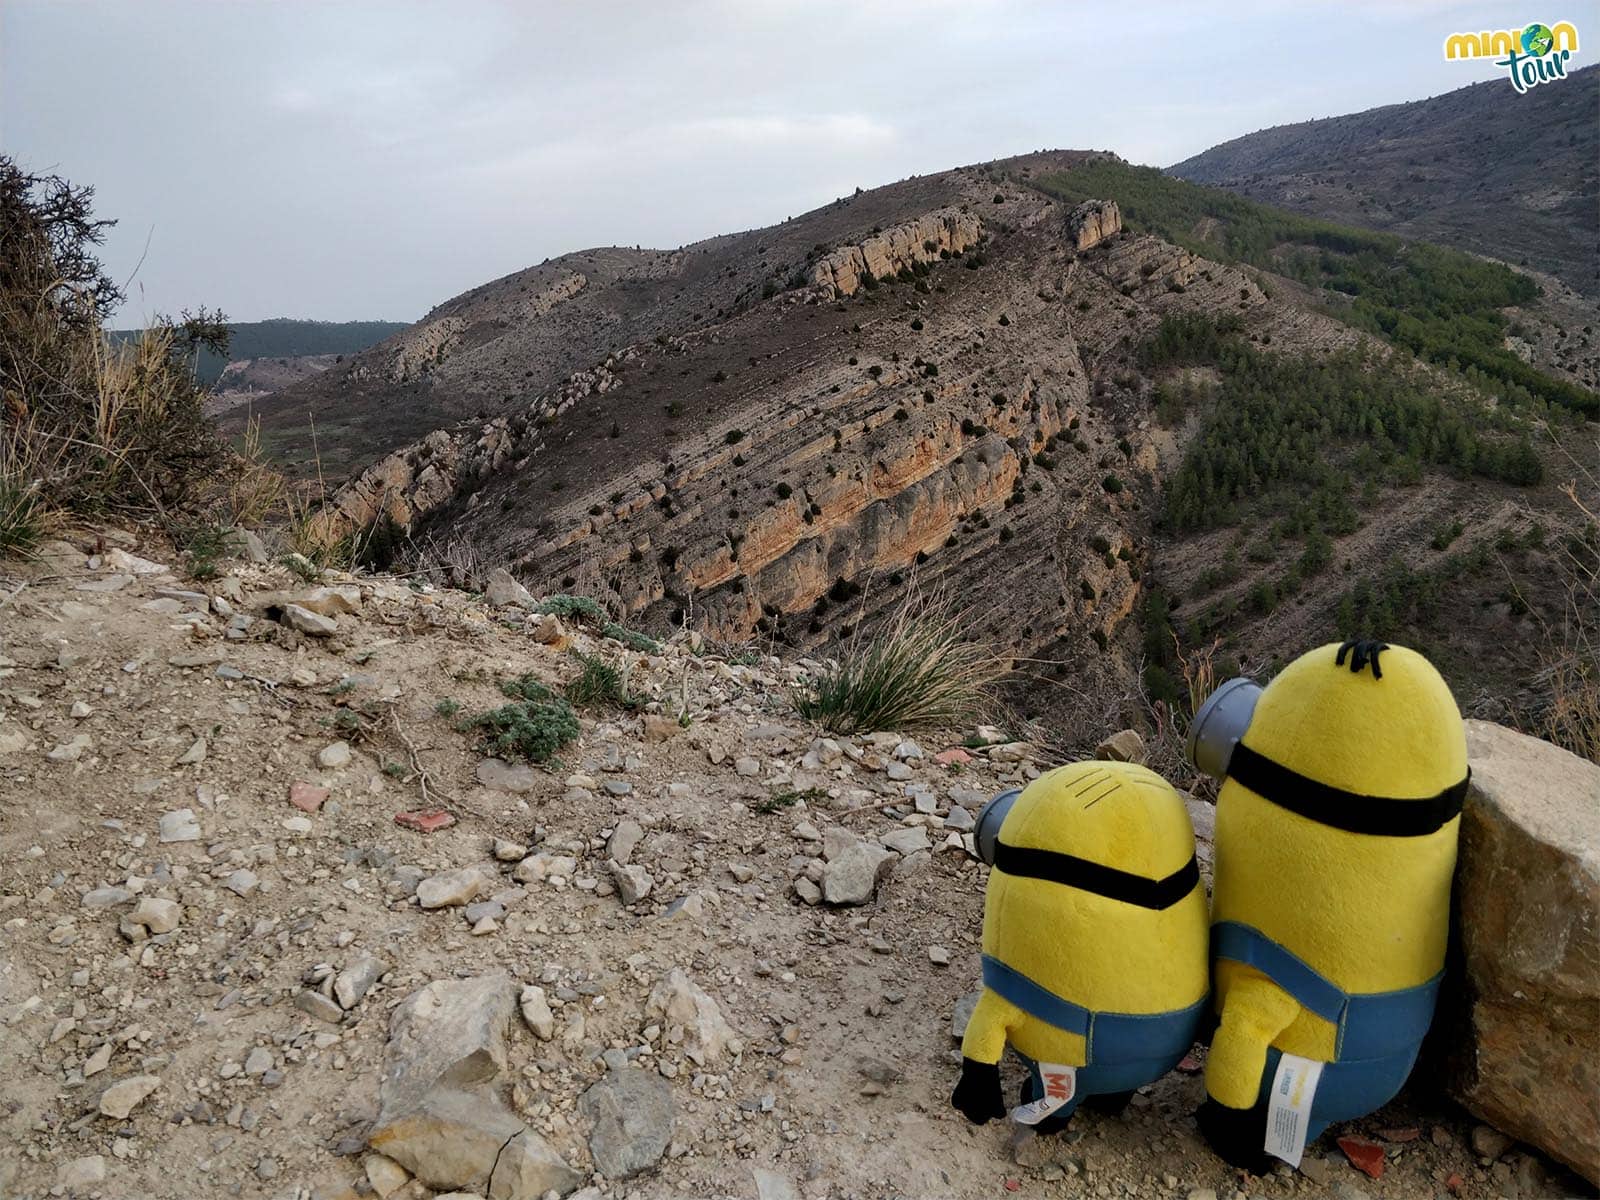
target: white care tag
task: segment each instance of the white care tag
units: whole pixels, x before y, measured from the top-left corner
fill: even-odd
[[[1012,1119],[1018,1123],[1031,1126],[1037,1124],[1073,1100],[1076,1089],[1076,1067],[1068,1065],[1051,1064],[1040,1062],[1037,1067],[1043,1083],[1043,1095],[1012,1110]]]
[[[1297,1167],[1301,1160],[1315,1092],[1324,1066],[1322,1062],[1284,1053],[1280,1059],[1269,1097],[1264,1152]]]

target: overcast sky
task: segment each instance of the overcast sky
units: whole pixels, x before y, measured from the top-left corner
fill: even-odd
[[[156,0],[0,0],[0,147],[28,168],[96,185],[100,214],[119,219],[104,256],[120,280],[139,269],[120,323],[203,303],[235,318],[413,319],[449,296],[548,257],[602,243],[666,247],[781,220],[860,187],[1043,147],[1110,149],[1133,161],[1163,166],[1254,129],[1436,94],[1499,74],[1493,66],[1442,61],[1446,33],[1566,18],[1577,23],[1585,52],[1600,32],[1597,0],[1563,0],[1556,11],[1525,12],[1515,5],[1392,0],[1206,3],[1029,3],[988,0],[734,0],[539,3]]]

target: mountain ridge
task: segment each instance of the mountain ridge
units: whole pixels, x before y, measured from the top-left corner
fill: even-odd
[[[1165,169],[1190,182],[1225,188],[1259,201],[1344,222],[1441,243],[1552,273],[1593,301],[1600,296],[1600,123],[1600,66],[1589,66],[1519,97],[1503,79],[1479,82],[1433,97],[1260,130],[1226,141]]]

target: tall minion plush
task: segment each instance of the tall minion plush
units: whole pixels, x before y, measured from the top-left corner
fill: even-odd
[[[1193,831],[1181,797],[1160,776],[1136,764],[1094,761],[1063,767],[1041,776],[1020,792],[1002,793],[980,815],[977,834],[981,854],[993,867],[987,887],[983,935],[983,991],[964,1035],[962,1072],[951,1103],[976,1124],[1006,1115],[997,1065],[1008,1043],[1027,1061],[1031,1074],[1014,1118],[1046,1132],[1063,1127],[1084,1097],[1100,1097],[1100,1106],[1118,1110],[1137,1088],[1167,1073],[1191,1047],[1206,1006],[1208,980],[1205,894],[1200,886]]]
[[[1410,649],[1368,642],[1323,645],[1291,663],[1262,691],[1246,680],[1229,681],[1200,712],[1191,730],[1190,760],[1223,780],[1217,808],[1211,942],[1219,1019],[1206,1068],[1207,1100],[1198,1115],[1201,1132],[1229,1163],[1260,1173],[1274,1156],[1298,1165],[1303,1146],[1331,1123],[1361,1117],[1388,1102],[1406,1081],[1430,1022],[1444,962],[1459,818],[1468,772],[1463,722],[1448,687],[1430,663]]]

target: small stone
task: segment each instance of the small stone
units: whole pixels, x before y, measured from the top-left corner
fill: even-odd
[[[823,900],[823,894],[820,887],[808,878],[800,877],[794,881],[793,887],[797,896],[807,905],[815,906]]]
[[[492,854],[496,860],[502,862],[518,862],[527,856],[528,849],[526,845],[516,842],[497,838],[493,840]]]
[[[934,763],[944,766],[966,765],[974,761],[972,755],[965,749],[958,747],[951,747],[936,753],[933,757]]]
[[[905,856],[931,849],[931,844],[925,827],[921,825],[896,829],[883,835],[880,840],[885,847]]]
[[[789,1176],[778,1172],[758,1167],[753,1169],[753,1175],[756,1191],[756,1200],[801,1200],[800,1193]]]
[[[862,905],[871,899],[879,882],[892,868],[897,858],[891,851],[856,841],[845,849],[826,866],[822,881],[822,897],[831,905]]]
[[[621,864],[628,864],[643,837],[643,829],[637,822],[630,820],[619,821],[607,843],[607,853],[609,858]]]
[[[488,758],[481,761],[476,768],[475,774],[480,784],[489,789],[519,794],[533,790],[538,785],[539,777],[531,767],[525,764],[512,764],[497,758]]]
[[[152,935],[168,934],[178,928],[182,915],[182,906],[175,901],[151,897],[142,897],[134,909],[123,919],[129,924],[143,927]]]
[[[119,1120],[126,1119],[135,1108],[161,1086],[160,1077],[153,1075],[140,1075],[121,1080],[107,1088],[101,1095],[98,1105],[100,1114]]]
[[[103,1155],[91,1155],[78,1158],[65,1163],[57,1171],[57,1181],[59,1186],[69,1192],[73,1192],[95,1187],[105,1182],[106,1176],[106,1161]]]
[[[184,808],[164,814],[159,821],[159,842],[164,843],[177,843],[198,841],[201,836],[201,827],[192,809]]]
[[[951,963],[950,952],[944,947],[936,944],[928,946],[928,957],[931,963],[938,966],[947,966]]]
[[[654,879],[641,865],[627,865],[613,862],[611,866],[611,875],[623,904],[630,905],[638,902],[648,896],[653,887]]]
[[[485,599],[491,606],[500,607],[511,605],[518,605],[531,608],[535,602],[528,590],[503,567],[497,567],[490,572],[486,582],[484,594]]]
[[[760,763],[755,757],[743,756],[735,760],[735,770],[738,775],[744,777],[754,777],[759,775],[761,771]]]
[[[491,920],[498,921],[504,917],[506,910],[503,904],[495,900],[485,900],[472,903],[465,906],[463,913],[465,919],[474,926],[485,920]]]
[[[886,775],[892,781],[906,781],[913,777],[912,768],[904,762],[894,761],[886,765]]]
[[[517,865],[513,872],[513,877],[516,882],[524,884],[539,882],[554,878],[570,878],[576,870],[576,859],[566,855],[555,855],[542,852],[530,856]]]
[[[703,1066],[720,1061],[725,1054],[741,1054],[743,1049],[742,1041],[727,1022],[716,1000],[699,986],[680,968],[672,968],[654,987],[646,1003],[646,1015],[657,1018],[672,1031],[681,1030],[685,1053],[696,1065]]]
[[[256,1163],[255,1172],[258,1179],[266,1181],[276,1178],[279,1172],[279,1165],[276,1160],[270,1157],[263,1157]]]
[[[1147,749],[1143,738],[1138,732],[1130,729],[1124,729],[1108,737],[1097,746],[1094,755],[1095,759],[1142,764],[1147,760]]]
[[[255,892],[259,885],[259,879],[254,873],[246,869],[240,869],[230,874],[224,881],[223,886],[242,898],[247,897]]]
[[[392,1159],[382,1154],[371,1153],[363,1160],[363,1168],[366,1179],[374,1191],[382,1200],[405,1185],[412,1178],[407,1171]]]
[[[465,905],[477,896],[485,881],[482,875],[475,869],[466,868],[439,874],[423,880],[416,891],[421,908],[428,909]]]
[[[73,703],[70,710],[70,716],[74,719],[81,720],[92,716],[94,711],[92,707],[86,703],[80,700]]]
[[[520,1007],[521,1013],[528,1026],[540,1040],[549,1041],[554,1037],[554,1017],[548,1003],[544,989],[536,985],[527,985],[522,988],[520,995]]]
[[[958,1042],[962,1040],[969,1022],[982,995],[981,991],[973,991],[958,998],[952,1012],[951,1027],[951,1038]]]
[[[47,757],[50,761],[59,762],[75,762],[80,760],[84,752],[92,747],[93,743],[92,738],[87,734],[80,733],[74,736],[68,741],[55,747],[47,753]]]
[[[176,761],[175,765],[193,765],[203,762],[207,755],[207,743],[205,737],[198,737]]]
[[[571,1167],[543,1137],[529,1129],[524,1129],[507,1144],[496,1157],[488,1189],[491,1200],[533,1200],[549,1196],[560,1196],[572,1191],[583,1179],[583,1175]]]
[[[89,1057],[85,1062],[82,1069],[83,1074],[86,1078],[94,1076],[107,1068],[114,1048],[110,1042],[105,1042],[100,1045]]]
[[[1498,1159],[1514,1145],[1514,1139],[1486,1124],[1476,1124],[1470,1132],[1470,1140],[1473,1152],[1483,1158],[1493,1160]]]
[[[282,623],[295,630],[312,637],[328,637],[337,632],[338,626],[336,621],[333,617],[320,614],[298,604],[286,604],[282,611]]]
[[[115,907],[131,902],[133,898],[133,893],[120,887],[102,887],[91,890],[83,895],[80,902],[84,908],[103,909]]]
[[[307,813],[316,813],[329,796],[329,789],[304,781],[296,781],[291,783],[288,794],[289,803]]]
[[[325,747],[318,753],[317,758],[318,765],[324,769],[331,770],[338,770],[346,767],[352,762],[352,753],[349,744],[344,741],[337,741]]]
[[[312,1016],[329,1023],[339,1024],[343,1017],[343,1010],[332,1000],[313,990],[305,989],[295,992],[294,1001],[295,1007]]]
[[[683,732],[684,726],[680,721],[660,714],[651,713],[645,716],[643,722],[643,732],[647,742],[658,743],[665,742]]]
[[[454,815],[442,809],[431,808],[403,811],[395,815],[394,822],[401,827],[425,834],[433,833],[456,824],[456,819]]]
[[[623,780],[607,779],[602,788],[607,794],[617,797],[632,795],[633,787],[629,781]]]
[[[976,824],[974,816],[965,808],[959,805],[952,805],[944,821],[944,827],[961,832],[968,832],[974,829]]]
[[[366,995],[387,969],[387,965],[381,960],[369,955],[363,955],[345,968],[335,977],[334,996],[341,1009],[352,1010]]]
[[[579,1110],[592,1124],[588,1145],[596,1168],[610,1180],[627,1179],[653,1166],[664,1154],[671,1139],[675,1118],[675,1107],[671,1086],[659,1076],[631,1067],[611,1070],[581,1095]]]
[[[136,556],[120,548],[115,547],[105,552],[104,565],[106,569],[139,576],[170,574],[170,568],[158,562]]]
[[[1308,1154],[1303,1157],[1298,1168],[1301,1174],[1319,1186],[1326,1187],[1332,1177],[1332,1172],[1328,1159]]]
[[[272,1050],[262,1046],[256,1046],[251,1049],[244,1064],[244,1072],[247,1077],[259,1077],[264,1075],[276,1065]]]

